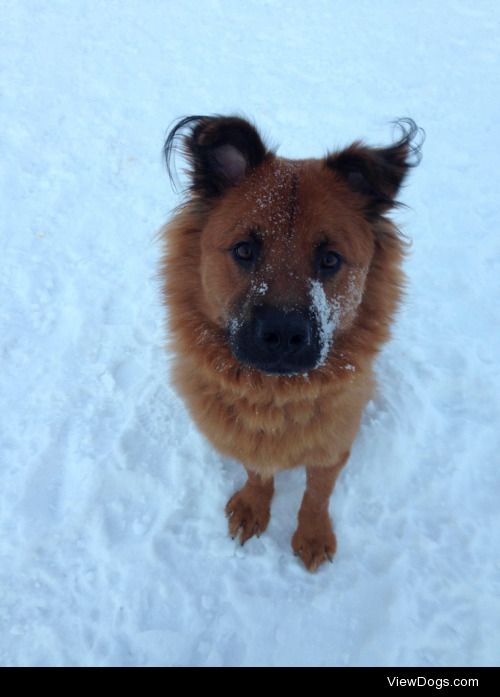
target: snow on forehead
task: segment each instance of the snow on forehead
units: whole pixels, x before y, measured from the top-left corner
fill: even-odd
[[[252,213],[257,216],[265,214],[267,224],[272,226],[269,232],[276,232],[279,228],[290,224],[293,210],[296,205],[296,184],[300,166],[298,162],[287,160],[277,159],[271,162],[269,166],[259,179],[254,181],[252,185],[245,195],[247,199],[253,202]]]

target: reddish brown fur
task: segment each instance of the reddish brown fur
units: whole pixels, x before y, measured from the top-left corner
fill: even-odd
[[[293,545],[308,568],[314,569],[336,550],[327,512],[328,499],[337,475],[348,456],[359,426],[362,410],[373,391],[372,361],[389,334],[389,328],[401,294],[404,245],[394,225],[382,215],[372,222],[363,215],[363,198],[321,160],[292,161],[270,156],[241,182],[214,200],[194,195],[162,231],[166,247],[163,265],[165,297],[168,305],[171,348],[175,355],[173,380],[200,429],[221,453],[241,461],[251,474],[248,484],[228,503],[231,533],[241,532],[241,541],[266,528],[273,488],[269,481],[277,471],[302,465],[308,466],[308,484]],[[273,268],[263,269],[257,281],[265,284],[267,301],[289,307],[307,294],[310,252],[326,234],[347,261],[362,302],[344,316],[325,364],[304,376],[272,376],[241,365],[232,354],[226,335],[227,321],[253,291],[247,274],[241,272],[227,252],[243,237],[249,224],[265,230],[265,240]],[[329,298],[346,292],[347,274],[340,276],[325,289]],[[319,510],[309,503],[318,498],[318,480],[325,491]],[[324,477],[317,477],[318,468],[326,468]]]

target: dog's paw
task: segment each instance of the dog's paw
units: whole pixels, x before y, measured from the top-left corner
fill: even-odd
[[[312,572],[316,571],[321,564],[327,560],[332,562],[337,547],[336,538],[329,517],[327,516],[310,522],[306,525],[300,523],[292,539],[292,548],[295,555],[300,557],[307,569]]]
[[[270,519],[270,500],[266,498],[259,499],[244,486],[240,491],[236,492],[230,499],[226,505],[225,512],[228,518],[229,532],[233,539],[237,537],[242,545],[255,534],[258,538],[267,527]]]

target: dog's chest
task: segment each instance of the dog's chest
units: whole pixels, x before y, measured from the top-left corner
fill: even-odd
[[[326,393],[309,398],[284,400],[274,399],[270,395],[266,400],[260,392],[253,399],[250,391],[244,396],[200,382],[197,389],[185,396],[193,417],[201,430],[219,451],[264,474],[271,474],[279,470],[306,464],[329,465],[335,457],[346,449],[349,439],[353,437],[352,431],[357,429],[361,407],[346,400],[344,394]]]

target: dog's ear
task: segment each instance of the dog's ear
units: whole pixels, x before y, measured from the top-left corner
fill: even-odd
[[[344,180],[350,188],[364,197],[364,207],[367,217],[375,218],[398,204],[395,198],[409,169],[417,165],[421,159],[421,148],[425,133],[410,119],[402,119],[396,124],[401,130],[401,137],[396,143],[386,148],[371,148],[357,141],[344,150],[327,156],[326,164]]]
[[[204,116],[191,116],[181,120],[170,131],[165,144],[164,151],[170,176],[170,160],[176,139],[183,132],[183,149],[190,165],[191,191],[203,197],[215,197],[221,194],[224,190],[241,182],[249,172],[263,162],[269,152],[264,145],[259,134],[253,125],[240,117]],[[183,131],[186,127],[190,127],[187,133]]]

